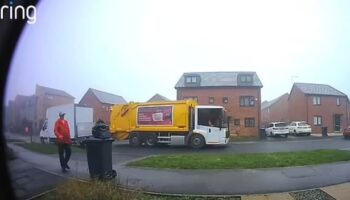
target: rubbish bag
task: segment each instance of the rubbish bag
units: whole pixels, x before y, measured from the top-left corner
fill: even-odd
[[[100,121],[97,121],[95,125],[92,129],[92,134],[94,138],[102,139],[106,139],[111,138],[111,135],[109,131],[109,126],[105,124],[102,120],[98,120]]]

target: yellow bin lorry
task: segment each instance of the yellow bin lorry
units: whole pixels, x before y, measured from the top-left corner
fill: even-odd
[[[201,148],[206,145],[223,145],[228,143],[230,134],[224,107],[211,105],[198,105],[196,101],[190,100],[184,100],[180,101],[175,101],[140,103],[131,102],[123,105],[116,105],[112,107],[110,122],[110,131],[113,137],[119,140],[129,140],[129,144],[133,146],[139,146],[143,144],[149,146],[153,146],[157,144],[182,145],[189,145],[195,148]]]

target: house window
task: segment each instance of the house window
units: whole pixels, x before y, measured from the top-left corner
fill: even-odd
[[[245,118],[245,127],[255,127],[255,119],[253,118]]]
[[[240,119],[234,119],[234,125],[236,126],[240,126]]]
[[[243,107],[254,107],[255,105],[255,98],[252,96],[241,96],[240,99],[240,106]]]
[[[320,105],[321,104],[321,100],[320,96],[314,96],[313,99],[313,105]]]
[[[336,100],[337,106],[340,106],[340,99],[339,96]]]
[[[196,96],[186,96],[182,98],[184,99],[182,100],[192,99],[198,102],[198,97]]]
[[[222,99],[223,103],[224,104],[228,104],[228,97],[223,97],[223,101]]]
[[[322,117],[320,116],[314,116],[314,125],[319,125],[317,126],[322,125]]]
[[[214,104],[215,102],[215,98],[213,97],[209,97],[209,104]]]
[[[198,76],[186,76],[185,78],[185,82],[188,83],[197,83],[198,81]]]
[[[238,83],[240,84],[247,85],[251,85],[253,82],[253,75],[251,74],[239,74],[238,77]]]
[[[46,97],[51,100],[53,99],[53,96],[49,95]]]

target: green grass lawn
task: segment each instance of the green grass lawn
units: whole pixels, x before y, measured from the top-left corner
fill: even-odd
[[[23,147],[31,151],[44,154],[58,154],[57,144],[46,144],[36,143],[32,142],[34,143],[17,143],[16,145],[22,146]],[[85,149],[74,146],[71,146],[72,152],[75,153],[81,153],[85,152]]]
[[[282,167],[297,166],[314,165],[342,161],[350,161],[350,151],[334,150],[315,150],[313,151],[283,152],[273,153],[236,154],[197,154],[175,155],[164,155],[152,157],[129,163],[128,166],[141,167],[161,168],[176,169],[246,169],[265,168]]]

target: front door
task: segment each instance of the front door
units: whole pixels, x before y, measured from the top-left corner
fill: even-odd
[[[334,114],[334,131],[339,132],[341,129],[341,115],[337,114]]]
[[[208,126],[199,125],[198,128],[201,130],[205,131],[207,133],[206,142],[209,143],[218,143],[220,140],[221,131],[220,128],[216,127]]]

